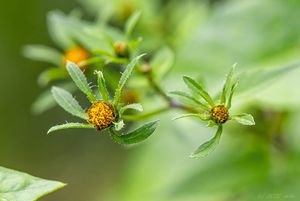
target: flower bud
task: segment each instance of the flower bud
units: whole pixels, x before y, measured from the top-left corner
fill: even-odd
[[[113,105],[110,103],[106,102],[102,102],[98,101],[100,102],[96,102],[88,109],[87,113],[89,118],[88,117],[88,121],[91,125],[92,123],[96,129],[99,130],[101,130],[110,127],[116,119],[116,117]]]
[[[221,123],[222,124],[226,122],[229,118],[229,113],[227,108],[223,105],[216,105],[218,106],[214,106],[211,110],[211,116],[213,120],[217,123]]]
[[[78,65],[82,62],[90,58],[90,56],[89,52],[85,49],[81,47],[75,47],[66,51],[64,57],[63,61],[65,66],[67,61],[70,61]],[[85,66],[84,66],[79,67],[83,70],[87,67]]]

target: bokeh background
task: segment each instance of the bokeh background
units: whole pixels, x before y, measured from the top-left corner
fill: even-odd
[[[151,33],[156,40],[145,42],[145,46],[155,49],[158,44],[171,46],[176,53],[175,67],[163,86],[168,89],[183,88],[183,84],[178,81],[181,75],[188,74],[205,79],[208,88],[214,91],[222,84],[222,79],[229,66],[238,61],[240,72],[255,69],[258,73],[241,78],[241,88],[256,88],[245,93],[238,94],[236,111],[245,111],[253,114],[257,123],[255,127],[247,128],[231,123],[226,127],[221,143],[212,155],[204,159],[194,160],[187,157],[189,153],[213,134],[213,130],[204,127],[197,122],[186,120],[175,122],[170,121],[174,114],[161,115],[160,129],[148,141],[138,146],[126,149],[115,144],[106,135],[97,135],[94,131],[78,130],[65,131],[51,136],[45,135],[49,127],[70,118],[61,108],[55,108],[37,116],[31,113],[31,105],[41,90],[35,81],[38,75],[48,64],[28,60],[22,56],[22,46],[33,43],[55,46],[48,35],[46,17],[48,12],[55,9],[68,13],[75,8],[83,10],[85,20],[93,21],[99,9],[106,1],[96,0],[81,1],[35,0],[22,1],[13,0],[1,2],[0,27],[0,56],[1,60],[0,85],[1,92],[0,105],[0,165],[32,174],[39,177],[57,180],[69,183],[66,187],[41,199],[45,201],[63,200],[82,201],[178,201],[273,200],[300,200],[300,154],[299,113],[300,99],[299,80],[300,70],[296,68],[292,71],[286,70],[276,74],[268,74],[264,77],[258,77],[269,69],[297,64],[300,59],[300,0],[271,0],[261,1],[257,0],[191,1],[184,6],[178,1],[153,1],[157,7],[149,7],[144,2],[142,12],[151,17],[151,10],[167,7],[169,14],[165,16],[167,26],[149,27],[138,27],[139,33],[145,33],[151,39]],[[266,79],[271,81],[257,87],[256,85]],[[188,20],[177,27],[180,18]],[[110,1],[116,6],[120,1]],[[173,18],[167,17],[173,13],[177,14]]]

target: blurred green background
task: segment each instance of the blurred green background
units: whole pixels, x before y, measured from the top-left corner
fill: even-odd
[[[66,121],[69,117],[61,108],[56,108],[38,116],[31,115],[30,108],[33,101],[42,90],[37,86],[36,77],[48,65],[26,59],[21,54],[21,49],[25,44],[35,43],[55,46],[47,33],[46,15],[49,10],[58,9],[68,13],[74,8],[86,9],[85,19],[93,19],[98,8],[106,2],[101,0],[77,1],[39,0],[17,1],[3,1],[0,22],[0,51],[1,63],[0,84],[1,90],[0,119],[0,165],[29,173],[36,176],[66,182],[68,186],[40,200],[46,201],[57,200],[88,201],[191,201],[287,200],[299,200],[300,178],[299,107],[300,109],[299,69],[277,76],[274,80],[247,93],[240,93],[236,99],[238,105],[235,110],[248,111],[254,115],[257,125],[248,129],[231,123],[226,128],[222,140],[215,153],[205,159],[193,160],[187,157],[190,152],[214,132],[194,121],[186,120],[171,122],[172,114],[162,115],[159,131],[145,143],[128,150],[114,144],[108,136],[98,135],[93,131],[72,130],[50,136],[45,135],[47,130],[51,125]],[[182,88],[183,84],[177,81],[181,75],[190,74],[204,79],[211,90],[217,90],[229,66],[238,61],[240,73],[251,69],[267,69],[281,67],[299,62],[300,58],[300,1],[296,0],[281,1],[275,0],[211,1],[209,5],[202,1],[187,1],[192,5],[200,3],[200,6],[181,7],[180,1],[156,1],[152,4],[168,5],[174,16],[165,22],[171,26],[159,31],[138,27],[138,32],[145,35],[145,47],[157,48],[156,46],[164,43],[170,45],[176,53],[177,58],[173,72],[163,84],[168,90]],[[257,84],[256,73],[241,79],[241,89]],[[145,3],[142,11],[147,17],[152,15],[150,7]],[[181,24],[188,33],[175,26],[188,15],[190,19]],[[119,1],[109,1],[117,6]],[[151,34],[156,36],[151,42]],[[264,71],[257,71],[260,76]]]

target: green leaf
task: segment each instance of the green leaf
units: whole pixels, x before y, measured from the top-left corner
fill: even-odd
[[[239,123],[243,125],[255,125],[255,122],[253,116],[250,114],[243,113],[243,114],[234,115],[230,116],[231,118],[232,119]]]
[[[187,99],[190,100],[201,107],[203,109],[208,111],[210,110],[208,106],[199,101],[195,98],[189,94],[185,92],[181,91],[173,91],[169,93],[172,95],[176,95]]]
[[[47,194],[57,190],[65,186],[66,185],[60,182],[47,180],[39,178],[20,172],[2,167],[0,167],[0,201],[34,201],[43,196]]]
[[[109,100],[109,94],[107,90],[106,83],[105,85],[105,80],[102,72],[100,71],[95,71],[95,75],[96,73],[98,77],[98,87],[103,100],[106,102],[110,101]]]
[[[174,118],[173,120],[177,120],[182,118],[191,117],[195,117],[200,119],[206,121],[210,119],[210,115],[204,114],[191,113],[189,114],[184,114]]]
[[[38,82],[40,86],[44,86],[48,85],[51,81],[53,81],[66,78],[66,74],[64,70],[65,69],[55,67],[53,68],[51,68],[47,69],[40,74],[38,78]]]
[[[131,109],[141,112],[143,111],[143,108],[141,104],[137,103],[132,103],[134,104],[130,104],[122,107],[119,112],[121,117],[122,115],[126,110]]]
[[[64,123],[66,124],[57,125],[50,128],[47,133],[48,134],[55,131],[67,129],[76,128],[89,129],[93,129],[94,127],[93,125],[84,123]]]
[[[134,58],[127,66],[121,77],[117,88],[115,92],[114,102],[113,100],[113,102],[115,107],[117,107],[119,103],[122,91],[123,88],[126,82],[130,76],[133,70],[140,58],[144,56],[146,54],[142,54]]]
[[[73,97],[69,92],[61,88],[57,87],[52,87],[51,91],[54,98],[59,105],[66,111],[73,115],[81,118],[86,120],[88,117],[86,113],[79,104]]]
[[[158,124],[158,121],[154,121],[146,124],[135,130],[127,134],[118,135],[113,129],[110,129],[112,139],[117,143],[126,145],[138,143],[143,141],[149,137],[155,130]]]
[[[237,80],[232,86],[230,92],[229,98],[228,99],[228,103],[227,101],[226,106],[229,110],[231,108],[232,98],[236,88],[237,87],[239,82]]]
[[[199,146],[190,156],[192,158],[198,158],[207,156],[209,154],[215,149],[219,142],[222,132],[222,125],[220,125],[214,137],[210,140]]]
[[[72,79],[80,90],[85,94],[91,103],[95,102],[96,100],[95,96],[94,96],[93,92],[89,86],[89,85],[86,78],[84,74],[77,65],[69,61],[67,63],[67,70],[70,75]]]
[[[52,108],[56,105],[56,102],[53,96],[52,97],[51,89],[47,89],[39,95],[32,105],[31,108],[32,113],[36,115],[40,114]],[[70,92],[72,92],[76,91],[77,88],[76,87],[73,83],[74,82],[68,82],[60,85],[60,87],[66,89]]]
[[[63,56],[60,52],[53,48],[41,45],[26,45],[23,49],[22,51],[24,56],[30,59],[45,62],[47,62],[59,67],[62,66],[63,60]]]
[[[154,56],[152,60],[151,59],[150,64],[153,70],[153,75],[154,79],[158,82],[169,72],[172,67],[174,63],[175,57],[174,52],[169,48],[165,47],[165,48],[160,49]]]
[[[221,98],[221,104],[225,104],[226,100],[226,97],[228,89],[231,84],[231,82],[233,75],[234,72],[237,64],[235,63],[231,68],[229,72],[226,77],[226,80],[223,87]]]
[[[202,87],[198,82],[191,78],[187,76],[184,76],[183,79],[185,83],[190,89],[191,90],[195,92],[195,93],[199,93],[199,96],[200,94],[203,99],[204,97],[204,99],[207,103],[213,107],[215,105],[214,102],[210,96]]]
[[[128,41],[130,40],[133,30],[135,27],[141,15],[141,12],[139,11],[137,11],[133,13],[127,21],[125,25],[125,36]]]

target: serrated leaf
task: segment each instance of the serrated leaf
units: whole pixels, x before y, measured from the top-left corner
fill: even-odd
[[[126,110],[131,109],[141,112],[143,111],[143,106],[141,104],[137,103],[132,103],[134,104],[130,104],[122,107],[119,112],[121,117],[122,115]]]
[[[96,75],[97,73],[98,79],[98,88],[102,97],[102,99],[106,102],[110,101],[109,100],[109,95],[106,85],[104,77],[102,72],[100,71],[95,71]]]
[[[204,114],[191,113],[189,114],[184,114],[174,118],[173,120],[177,120],[183,118],[191,117],[195,117],[200,119],[206,121],[210,119],[210,115]]]
[[[93,92],[89,86],[89,85],[86,78],[84,74],[77,65],[69,61],[67,63],[67,70],[72,79],[80,90],[85,94],[91,103],[95,102],[96,100],[95,96],[94,96]]]
[[[199,146],[190,156],[192,158],[198,158],[207,156],[209,154],[215,149],[219,142],[222,132],[222,127],[221,124],[218,128],[216,133],[214,137],[210,140]]]
[[[237,64],[234,64],[231,68],[228,74],[227,74],[225,82],[223,88],[221,98],[221,104],[225,104],[226,100],[227,93],[229,88],[231,84],[231,82],[233,75],[234,72]]]
[[[84,123],[64,123],[66,124],[57,125],[50,128],[47,133],[48,134],[55,131],[67,129],[79,128],[86,129],[93,129],[94,127],[93,125]]]
[[[40,86],[45,86],[51,82],[56,80],[63,79],[66,77],[66,73],[65,73],[64,69],[55,67],[53,68],[51,68],[47,69],[40,74],[38,78],[38,82]]]
[[[239,123],[243,125],[255,125],[255,122],[253,116],[250,114],[243,113],[243,114],[234,115],[230,116],[231,118],[232,119]]]
[[[187,99],[193,102],[198,105],[203,109],[206,110],[210,110],[208,106],[199,101],[195,98],[189,94],[185,92],[181,91],[173,91],[169,93],[172,95],[174,95],[182,97]]]
[[[135,27],[141,15],[141,12],[139,11],[134,12],[131,16],[130,16],[125,25],[125,35],[127,40],[129,41],[131,37],[133,30]]]
[[[114,100],[113,102],[115,107],[117,107],[119,103],[123,87],[124,87],[126,82],[130,76],[134,68],[138,62],[140,58],[144,56],[146,54],[143,54],[136,57],[127,65],[125,70],[122,75],[119,81],[119,83],[117,89],[116,88]]]
[[[198,82],[191,78],[187,76],[184,76],[183,79],[185,83],[190,89],[191,90],[195,92],[195,93],[199,93],[200,96],[201,94],[201,96],[207,103],[213,107],[215,105],[214,102],[210,96],[202,87]]]
[[[58,67],[62,65],[63,57],[62,53],[53,48],[41,45],[26,45],[23,49],[22,51],[24,56],[30,59],[39,61],[46,62],[53,64]]]
[[[73,97],[69,92],[61,88],[57,87],[52,87],[51,91],[54,98],[59,105],[66,111],[73,115],[81,118],[86,120],[88,117],[86,113],[79,104]]]
[[[135,130],[126,134],[119,135],[112,129],[110,129],[112,139],[117,143],[126,145],[138,143],[143,141],[147,139],[155,130],[158,124],[158,121],[154,121],[146,124]]]
[[[65,186],[66,185],[60,182],[47,180],[35,177],[28,174],[9,169],[0,166],[0,201],[34,201],[43,196],[47,194],[57,190]]]

